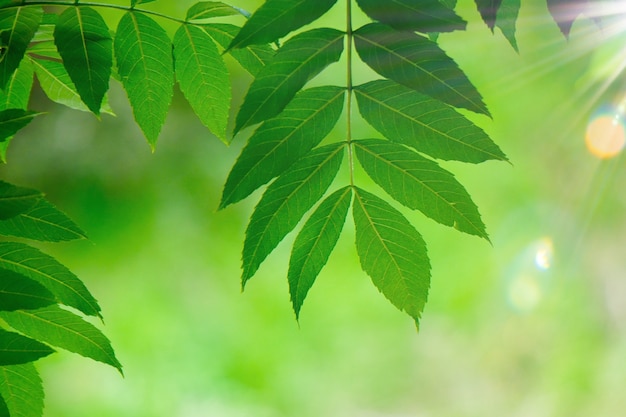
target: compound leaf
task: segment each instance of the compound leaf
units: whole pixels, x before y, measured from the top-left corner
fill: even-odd
[[[25,364],[4,366],[0,367],[0,393],[10,417],[42,417],[44,402],[44,393],[41,379],[35,367],[31,362]]]
[[[0,10],[0,41],[1,45],[4,49],[0,63],[0,89],[4,89],[14,72],[19,66],[23,58],[28,45],[34,36],[42,19],[43,11],[42,7],[14,7]]]
[[[478,10],[483,20],[492,31],[492,33],[495,26],[498,12],[499,9],[503,0],[475,0]]]
[[[15,365],[32,362],[56,352],[46,345],[37,341],[19,334],[0,329],[0,366]]]
[[[423,32],[447,32],[455,30],[464,30],[467,23],[452,10],[444,5],[438,0],[392,0],[385,2],[378,0],[356,0],[359,7],[371,18],[399,30],[405,30]]]
[[[261,186],[283,172],[292,164],[320,143],[331,132],[342,112],[345,93],[345,88],[329,86],[301,90],[279,115],[263,123],[250,138],[231,171],[224,187],[220,208],[241,200]]]
[[[405,206],[422,211],[425,215],[442,224],[452,226],[461,231],[489,239],[477,208],[464,188],[454,177],[451,173],[443,169],[436,163],[401,145],[382,140],[354,140],[355,152],[359,161],[368,175],[392,197]]]
[[[5,220],[27,211],[36,204],[38,200],[42,198],[43,194],[39,191],[32,189],[23,187],[19,187],[12,184],[0,181],[0,220]]]
[[[41,284],[13,271],[4,269],[0,269],[0,310],[11,311],[21,309],[34,309],[44,307],[56,303],[54,295]]]
[[[186,16],[186,21],[198,20],[216,17],[236,15],[241,13],[238,9],[222,2],[210,1],[202,1],[204,2],[199,2],[191,6],[188,10]]]
[[[41,113],[19,109],[7,109],[0,111],[0,142],[4,142],[16,134],[21,129],[30,123],[34,117]]]

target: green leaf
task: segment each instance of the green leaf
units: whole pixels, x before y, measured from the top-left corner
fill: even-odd
[[[464,30],[466,26],[466,22],[438,0],[391,0],[383,2],[379,0],[356,0],[359,7],[371,18],[400,30],[405,30],[423,32],[447,32],[457,30]]]
[[[389,140],[410,146],[433,157],[446,160],[455,160],[476,163],[491,159],[507,160],[506,156],[484,131],[449,106],[413,90],[388,80],[377,80],[354,88],[360,112],[364,119],[385,136]]]
[[[46,345],[37,341],[13,332],[10,332],[0,329],[0,366],[15,365],[32,362],[49,355],[56,352]]]
[[[110,365],[116,368],[121,372],[121,365],[117,359],[108,339],[95,327],[78,316],[57,306],[55,305],[35,310],[19,310],[12,312],[0,312],[0,317],[6,321],[11,327],[31,337],[55,346]]]
[[[355,32],[355,46],[362,60],[376,72],[401,84],[442,101],[455,107],[459,107],[483,114],[490,115],[479,93],[459,68],[454,60],[447,56],[444,51],[439,48],[437,44],[422,36],[408,31],[396,31],[387,26],[380,24],[369,24],[362,27]]]
[[[279,50],[272,61],[261,70],[251,85],[237,116],[235,133],[243,128],[268,119],[279,114],[301,88],[312,78],[330,64],[339,60],[343,50],[343,43],[344,33],[337,30],[325,28],[318,28],[295,36],[286,42],[284,46]]]
[[[34,117],[40,114],[36,112],[23,110],[24,109],[8,109],[0,111],[0,142],[6,141],[31,122]]]
[[[207,19],[209,18],[236,15],[241,13],[238,9],[222,2],[210,1],[203,1],[195,4],[188,9],[186,17],[187,21]]]
[[[419,319],[426,303],[430,284],[430,264],[425,243],[420,235],[403,215],[382,199],[359,188],[355,188],[355,201],[353,205],[353,214],[356,232],[356,247],[362,268],[371,278],[374,284],[394,306],[410,315],[419,327]]]
[[[290,259],[288,278],[291,298],[296,318],[298,318],[301,307],[309,290],[328,259],[338,240],[345,221],[352,197],[352,187],[345,187],[336,191],[325,199],[307,221],[295,240]]]
[[[9,311],[20,309],[36,309],[57,303],[56,302],[54,295],[41,284],[13,271],[4,269],[0,269],[0,310]]]
[[[108,89],[112,63],[112,40],[107,25],[99,13],[92,8],[80,6],[81,7],[68,7],[59,17],[54,32],[55,43],[64,65],[82,100],[94,114],[99,115],[103,97]]]
[[[183,24],[177,31],[174,38],[174,50],[176,70],[176,74],[181,90],[195,112],[205,126],[225,143],[230,143],[226,132],[228,123],[231,97],[230,81],[228,71],[222,57],[212,39],[206,32],[199,28],[188,24]]]
[[[5,220],[27,211],[36,204],[38,200],[42,198],[43,194],[39,191],[32,189],[17,186],[0,180],[0,220]]]
[[[339,169],[343,155],[344,143],[334,143],[314,150],[299,160],[269,186],[254,211],[247,228],[242,257],[243,263],[242,288],[254,274],[263,260],[267,257],[284,237],[295,227],[302,217],[323,195],[331,184]]]
[[[261,69],[270,61],[274,58],[275,52],[269,45],[251,45],[244,48],[230,50],[229,53],[242,67],[252,75],[256,76]],[[239,27],[229,24],[217,24],[203,24],[202,29],[216,42],[223,48],[226,48],[239,31]]]
[[[89,292],[85,286],[75,275],[53,258],[28,245],[15,242],[0,242],[0,268],[6,269],[19,273],[40,283],[53,293],[59,302],[75,308],[88,315],[99,315],[100,309],[97,302]]]
[[[144,4],[152,2],[157,0],[131,0],[131,7],[134,7],[139,4]]]
[[[13,73],[19,66],[23,58],[28,45],[35,34],[43,16],[43,11],[41,7],[16,7],[0,10],[0,44],[4,48],[4,52],[0,61],[0,88],[4,89],[7,83],[10,80]]]
[[[521,0],[503,0],[498,11],[495,24],[502,32],[506,38],[515,50],[515,51],[519,52],[515,35],[516,33],[516,23],[521,5]]]
[[[86,238],[85,233],[70,219],[66,215],[44,199],[40,199],[36,204],[27,211],[9,219],[5,220],[0,220],[0,234],[51,242],[67,241]]]
[[[226,50],[241,48],[253,44],[264,44],[273,42],[294,30],[314,21],[325,13],[335,4],[337,0],[267,0],[248,20]]]
[[[6,84],[4,90],[0,90],[0,111],[12,108],[23,109],[27,108],[33,83],[33,68],[28,59],[23,59],[20,65]],[[6,163],[6,152],[12,137],[9,137],[0,143],[0,160]]]
[[[354,141],[356,156],[369,176],[392,197],[405,206],[422,211],[425,215],[442,224],[453,227],[463,232],[489,239],[477,208],[464,188],[451,173],[442,168],[434,162],[401,145],[382,140],[373,139]]]
[[[135,119],[153,149],[166,118],[173,94],[174,74],[171,42],[164,29],[159,26],[154,20],[141,13],[128,12],[123,16],[118,25],[114,43],[114,48],[118,71],[132,107]]]
[[[501,4],[503,0],[475,0],[478,10],[483,20],[492,31],[493,33],[494,26],[496,21],[496,17]]]
[[[234,165],[229,175],[224,188],[220,208],[241,200],[258,188],[283,172],[292,164],[320,143],[330,132],[341,115],[345,94],[345,88],[329,86],[313,88],[301,91],[296,96],[278,116],[265,122],[253,134]]]
[[[41,379],[35,367],[31,362],[26,364],[4,366],[0,367],[0,393],[11,417],[41,417],[43,412],[44,402],[44,393]]]

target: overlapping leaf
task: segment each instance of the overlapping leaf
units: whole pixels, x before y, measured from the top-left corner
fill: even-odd
[[[56,352],[46,345],[37,341],[19,334],[0,329],[0,366],[15,365],[31,362]]]
[[[484,131],[449,106],[389,80],[377,80],[354,88],[361,116],[389,140],[407,145],[436,158],[447,160],[455,160],[476,163],[491,159],[506,160],[506,156]]]
[[[217,17],[236,15],[242,13],[238,9],[222,2],[212,1],[203,1],[195,4],[188,9],[186,16],[187,21],[199,20]]]
[[[4,89],[14,72],[18,67],[24,55],[29,43],[35,34],[43,16],[43,11],[41,7],[14,7],[0,10],[0,42],[5,49],[0,60],[0,89]]]
[[[353,211],[356,233],[356,248],[363,269],[371,278],[376,287],[399,309],[408,313],[419,325],[419,319],[426,303],[430,284],[430,264],[425,244],[421,236],[403,215],[382,199],[356,187]]]
[[[52,293],[39,283],[13,271],[4,269],[0,269],[0,310],[7,311],[11,311],[21,309],[36,309],[57,303]]]
[[[397,31],[385,25],[374,23],[363,26],[355,32],[355,45],[361,59],[376,72],[403,85],[435,98],[455,107],[465,108],[472,111],[490,115],[479,93],[459,68],[455,61],[446,55],[437,44],[422,36],[408,31]]]
[[[0,111],[0,142],[6,141],[31,122],[34,117],[41,113],[19,109],[7,109]]]
[[[0,180],[0,220],[5,220],[27,211],[37,203],[43,196],[41,192],[30,188],[20,187],[14,185]]]
[[[4,90],[0,90],[0,111],[13,108],[26,110],[28,103],[33,82],[33,68],[28,59],[23,59],[19,67],[15,71],[5,86]],[[6,155],[7,149],[12,137],[8,137],[4,141],[0,142],[0,160],[6,163]]]
[[[254,211],[247,228],[242,257],[243,265],[242,286],[254,275],[261,263],[278,244],[296,225],[305,213],[320,199],[332,182],[338,171],[342,160],[344,143],[333,143],[313,150],[293,165],[269,186]]]
[[[292,164],[320,143],[331,132],[342,112],[345,93],[345,88],[329,86],[313,88],[301,91],[278,116],[265,122],[255,131],[230,172],[223,192],[220,208],[239,201],[270,180],[283,172]]]
[[[440,167],[436,163],[401,145],[381,140],[354,140],[355,152],[359,161],[369,176],[392,197],[407,207],[420,210],[427,216],[440,223],[448,226],[452,226],[461,231],[488,239],[486,231],[477,208],[464,188],[454,177],[451,173]]]
[[[43,410],[43,403],[44,393],[41,379],[35,367],[31,362],[26,364],[3,366],[0,367],[0,394],[11,417],[41,417]]]

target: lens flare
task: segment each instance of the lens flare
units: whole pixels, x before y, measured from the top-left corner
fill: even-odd
[[[604,159],[612,158],[620,153],[626,143],[626,134],[624,126],[619,116],[600,115],[592,120],[589,124],[587,128],[585,137],[587,148],[591,154],[599,158]]]

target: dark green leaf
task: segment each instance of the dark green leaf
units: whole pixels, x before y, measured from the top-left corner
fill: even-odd
[[[18,67],[23,58],[28,45],[35,34],[43,16],[43,11],[41,7],[16,7],[0,10],[0,43],[3,48],[3,52],[0,62],[0,89],[4,89],[7,83],[10,80],[13,73]]]
[[[22,364],[35,361],[40,358],[47,356],[55,352],[55,351],[46,345],[37,341],[13,332],[10,332],[0,329],[0,366],[15,365]]]
[[[375,285],[394,306],[410,315],[419,326],[419,319],[426,303],[430,284],[430,264],[425,243],[421,236],[403,215],[382,199],[356,187],[353,211],[356,233],[356,247],[362,268],[371,278]]]
[[[268,187],[252,215],[246,231],[242,258],[243,266],[242,287],[254,275],[262,261],[269,255],[278,244],[297,224],[305,213],[319,200],[329,187],[337,173],[341,164],[343,153],[344,143],[336,143],[315,149],[292,165],[289,169]]]
[[[496,22],[497,13],[503,0],[475,0],[475,2],[483,20],[492,31],[492,33]]]
[[[285,44],[277,53],[272,61],[261,70],[249,89],[237,117],[235,132],[243,128],[268,119],[279,114],[301,88],[312,78],[330,64],[339,60],[343,49],[343,43],[344,33],[337,30],[325,28],[318,28],[298,35],[288,40]]]
[[[28,105],[31,90],[33,82],[33,69],[29,60],[23,59],[20,65],[5,86],[4,91],[0,90],[0,111],[12,108],[22,109],[26,109]],[[0,143],[0,160],[6,163],[6,152],[12,137],[9,137]]]
[[[186,17],[187,21],[204,19],[216,17],[236,15],[241,13],[238,9],[226,4],[222,2],[210,1],[203,1],[195,4],[188,9]]]
[[[381,140],[360,140],[355,142],[355,152],[361,164],[370,177],[392,197],[407,207],[420,210],[427,216],[442,224],[453,227],[463,232],[489,239],[477,208],[464,188],[451,173],[440,167],[436,163],[401,145]]]
[[[325,13],[335,4],[337,0],[267,0],[249,19],[227,49],[240,48],[253,44],[264,44],[274,42],[288,33],[314,21]]]
[[[51,242],[66,241],[86,238],[85,233],[70,219],[66,215],[44,199],[40,199],[36,204],[27,211],[9,219],[5,220],[0,220],[0,234]]]
[[[239,201],[270,180],[283,172],[292,164],[320,143],[331,132],[342,112],[345,93],[345,88],[326,86],[313,88],[301,91],[278,117],[268,120],[255,131],[233,167],[226,182],[223,193],[220,208]]]
[[[41,379],[35,367],[32,363],[17,365],[12,365],[0,367],[0,393],[11,417],[42,417],[44,402],[44,393]]]
[[[499,28],[515,50],[518,51],[517,41],[515,37],[516,29],[516,24],[521,4],[521,0],[503,0],[498,11],[495,25]]]
[[[357,0],[358,5],[371,18],[400,30],[406,30],[422,32],[447,32],[455,30],[465,30],[466,22],[438,0],[390,0],[385,2],[378,0]]]
[[[107,26],[100,14],[90,7],[68,7],[59,17],[54,33],[55,43],[64,65],[82,100],[94,114],[99,115],[103,97],[108,89],[112,63],[112,40]]]
[[[299,311],[309,290],[328,259],[338,240],[345,221],[352,197],[352,187],[344,187],[326,198],[311,216],[305,224],[295,240],[290,259],[288,277],[291,298],[296,317],[299,317]]]
[[[173,94],[174,74],[171,42],[164,29],[159,26],[155,21],[142,13],[128,12],[123,16],[118,25],[114,43],[114,48],[118,71],[132,107],[135,119],[152,147],[154,148],[159,134],[166,118]]]
[[[95,327],[78,316],[54,305],[35,310],[19,310],[12,312],[0,312],[0,317],[6,321],[11,327],[29,336],[52,345],[110,365],[116,368],[121,372],[121,365],[116,357],[108,339]]]
[[[57,303],[56,302],[54,295],[41,284],[13,271],[4,269],[0,269],[0,310],[7,311],[11,311],[19,309],[36,309]]]
[[[88,315],[99,315],[100,309],[96,301],[82,282],[75,275],[53,258],[28,245],[15,242],[0,242],[0,268],[17,272],[42,284],[55,295],[59,302],[75,308]]]
[[[13,136],[21,129],[30,123],[34,117],[40,114],[36,112],[23,110],[24,109],[8,109],[0,111],[0,142],[5,141]]]
[[[36,204],[38,200],[42,198],[43,194],[39,191],[32,189],[16,186],[0,180],[0,220],[5,220],[27,211]]]
[[[407,145],[436,158],[447,160],[457,160],[476,163],[491,159],[507,160],[506,156],[484,131],[449,106],[389,80],[378,80],[354,88],[361,116],[389,140]]]
[[[490,115],[479,93],[459,68],[454,60],[449,57],[441,50],[437,44],[422,36],[408,31],[396,31],[387,26],[380,24],[369,24],[362,27],[355,32],[355,45],[358,53],[365,63],[380,74],[410,88],[435,98],[453,106],[463,108]]]
[[[174,50],[176,70],[176,75],[181,89],[194,111],[207,128],[224,142],[228,144],[229,140],[226,133],[229,115],[231,96],[230,83],[228,71],[222,57],[212,39],[206,32],[199,28],[188,24],[183,24],[177,31],[174,38]]]

